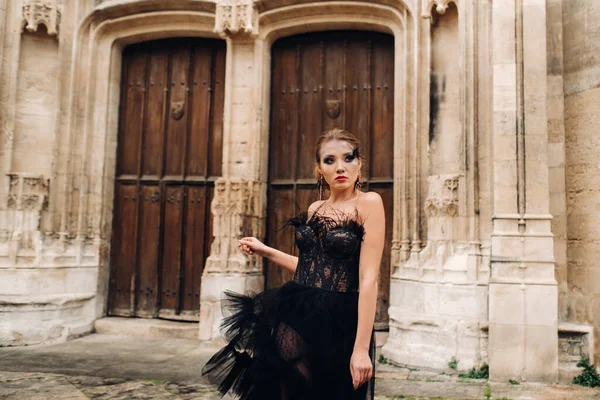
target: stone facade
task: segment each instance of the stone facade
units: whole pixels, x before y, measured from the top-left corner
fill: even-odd
[[[394,214],[387,217],[393,227],[390,335],[382,353],[397,364],[444,368],[453,356],[463,370],[489,362],[491,378],[553,382],[566,377],[579,354],[599,361],[600,309],[600,267],[594,263],[600,248],[596,225],[599,146],[593,129],[599,121],[599,12],[595,0],[403,0],[341,1],[281,0],[0,0],[0,343],[13,345],[63,340],[92,331],[94,321],[106,315],[123,47],[147,40],[194,36],[225,39],[227,47],[225,99],[223,121],[223,166],[211,207],[214,237],[202,278],[199,339],[216,340],[220,317],[220,292],[224,289],[260,291],[264,285],[261,262],[238,251],[236,241],[241,233],[265,237],[271,67],[271,46],[277,39],[302,33],[329,30],[363,30],[384,32],[394,37],[394,151]]]

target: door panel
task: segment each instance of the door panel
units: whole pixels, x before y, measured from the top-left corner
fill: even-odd
[[[137,283],[137,292],[136,313],[138,316],[149,317],[155,316],[159,298],[159,272],[160,220],[161,213],[160,194],[158,188],[152,185],[143,185],[141,195],[139,199],[139,236],[138,247],[139,251],[138,264],[141,268],[139,270],[139,279]]]
[[[280,229],[286,219],[307,208],[318,197],[313,170],[315,159],[314,148],[317,138],[323,131],[336,127],[344,128],[355,134],[361,142],[364,160],[362,171],[363,189],[379,192],[384,200],[387,218],[386,243],[381,267],[380,290],[377,307],[376,328],[386,328],[388,318],[393,206],[393,86],[394,45],[392,36],[370,32],[326,32],[296,36],[277,41],[273,47],[269,166],[268,244],[286,252],[295,252],[292,232]],[[274,265],[266,263],[267,287],[277,287],[291,279],[291,275]]]
[[[137,193],[137,186],[129,184],[118,183],[115,192],[114,234],[113,235],[111,284],[109,299],[112,308],[116,314],[130,317],[133,313],[132,306],[135,300],[134,294],[135,286],[135,271],[137,247],[137,204],[134,199]]]
[[[225,46],[223,41],[191,38],[148,42],[128,47],[124,50],[121,105],[111,260],[109,314],[113,315],[198,320],[201,275],[212,237],[212,217],[210,212],[214,183],[221,173],[222,153],[222,126],[225,66]]]

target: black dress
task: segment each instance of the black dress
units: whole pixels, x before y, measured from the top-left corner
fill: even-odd
[[[364,226],[351,216],[333,219],[316,213],[310,218],[304,213],[288,221],[295,229],[295,239],[299,252],[298,264],[293,280],[276,289],[270,289],[256,295],[225,292],[224,313],[230,313],[222,322],[222,334],[229,343],[207,362],[202,371],[203,375],[208,375],[210,381],[218,385],[221,394],[229,393],[245,400],[374,400],[374,378],[354,391],[350,370],[350,362],[356,336],[358,314],[359,260]],[[374,367],[375,345],[371,336],[370,356]]]

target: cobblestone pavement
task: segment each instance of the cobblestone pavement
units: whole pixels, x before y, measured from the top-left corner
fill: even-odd
[[[215,349],[202,347],[197,341],[177,339],[137,338],[111,335],[93,335],[57,345],[13,348],[0,348],[0,399],[15,400],[70,400],[89,399],[112,400],[164,399],[175,400],[216,400],[220,398],[211,386],[198,375],[200,367]],[[376,379],[376,400],[405,399],[433,400],[484,399],[485,381],[460,379],[455,376],[432,371],[423,371],[378,364]],[[529,400],[600,400],[600,390],[575,387],[534,384],[511,385],[507,383],[490,383],[494,399]]]

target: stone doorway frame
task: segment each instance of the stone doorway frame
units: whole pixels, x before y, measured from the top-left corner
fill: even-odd
[[[426,72],[418,68],[421,55],[416,49],[421,16],[406,3],[400,2],[391,7],[386,0],[368,2],[341,1],[292,5],[259,13],[259,5],[252,3],[256,25],[246,26],[243,32],[237,29],[232,33],[226,24],[215,27],[228,39],[227,92],[224,121],[224,138],[231,138],[224,149],[223,179],[218,182],[212,209],[215,216],[215,239],[202,280],[200,340],[217,340],[219,336],[219,323],[221,318],[220,291],[226,288],[239,291],[262,290],[263,281],[262,268],[255,257],[247,257],[237,250],[237,237],[250,226],[254,236],[263,238],[266,225],[266,213],[268,166],[272,45],[277,39],[304,33],[337,30],[367,30],[391,34],[395,40],[394,71],[394,147],[394,197],[393,216],[388,217],[393,221],[392,268],[400,261],[408,258],[410,246],[409,220],[418,220],[418,185],[408,185],[410,173],[415,175],[418,168],[419,143],[417,136],[420,119],[417,105],[429,100],[429,92],[419,95],[417,89],[430,80]],[[228,3],[226,13],[231,13],[231,7],[240,7],[232,14],[248,12],[249,0],[237,5]]]
[[[379,4],[374,4],[347,2],[312,4],[281,8],[266,12],[260,16],[261,32],[256,44],[257,57],[261,57],[260,65],[264,68],[260,79],[262,111],[260,131],[260,140],[262,151],[258,156],[258,160],[268,160],[269,127],[271,100],[271,60],[272,46],[278,39],[304,33],[337,30],[354,30],[373,31],[390,34],[394,37],[394,197],[393,216],[388,216],[393,222],[393,232],[391,269],[400,260],[400,242],[408,242],[408,224],[407,185],[408,179],[407,174],[410,169],[408,151],[412,144],[416,145],[417,100],[418,74],[418,55],[415,48],[419,16],[402,1],[395,8]],[[262,182],[268,182],[268,162],[261,162],[257,174]]]
[[[97,287],[94,309],[95,318],[100,318],[106,314],[108,292],[110,245],[114,196],[114,182],[119,118],[122,60],[122,51],[126,45],[152,40],[185,37],[220,38],[214,31],[214,3],[209,1],[163,0],[148,2],[121,1],[105,1],[84,18],[74,34],[74,49],[71,60],[71,80],[67,86],[66,115],[59,123],[56,161],[53,174],[56,189],[52,194],[54,228],[58,232],[77,262],[85,262],[87,258],[95,258],[98,264]],[[185,4],[189,4],[188,9],[182,10]]]
[[[396,148],[394,164],[394,197],[392,265],[409,256],[410,240],[416,241],[409,229],[409,221],[419,221],[418,185],[409,185],[409,176],[418,176],[419,126],[422,119],[417,106],[428,99],[428,93],[418,91],[428,80],[427,72],[419,69],[421,55],[418,51],[420,16],[411,5],[380,0],[369,2],[340,1],[317,4],[301,4],[274,9],[259,14],[257,5],[249,0],[257,23],[254,31],[231,33],[214,26],[223,5],[211,1],[171,0],[144,1],[134,0],[109,0],[102,3],[83,19],[74,35],[75,46],[70,60],[71,80],[65,87],[67,92],[62,107],[68,110],[58,123],[57,154],[53,175],[54,189],[51,193],[52,223],[67,251],[79,264],[97,259],[98,271],[94,315],[99,318],[105,315],[108,291],[110,242],[113,202],[121,75],[121,51],[127,45],[143,41],[188,36],[212,38],[225,37],[227,44],[224,132],[223,176],[217,184],[212,210],[215,217],[215,244],[207,261],[205,273],[234,289],[240,286],[245,289],[261,282],[262,274],[255,270],[257,264],[244,258],[233,244],[243,219],[239,215],[256,215],[255,234],[260,237],[265,225],[265,215],[270,103],[271,46],[278,38],[309,32],[344,29],[377,31],[393,35],[395,42],[394,144]],[[215,289],[223,286],[203,277],[200,338],[208,341],[217,337],[220,318],[220,297],[204,287]],[[227,222],[220,225],[218,192],[227,193]],[[244,205],[240,210],[228,189],[239,191],[240,187],[250,193],[249,197],[238,194]],[[238,163],[234,154],[250,155],[245,165]],[[250,115],[249,123],[241,125],[235,121],[241,115]],[[245,149],[237,143],[249,139]]]

